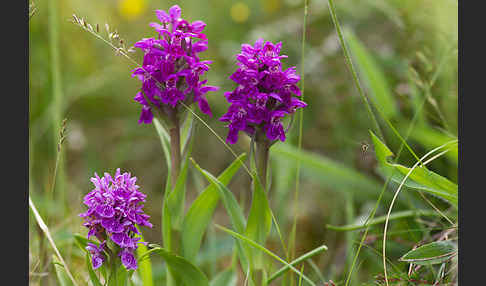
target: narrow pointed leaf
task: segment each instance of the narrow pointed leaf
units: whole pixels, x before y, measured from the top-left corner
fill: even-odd
[[[230,218],[230,220],[235,230],[239,233],[244,233],[246,223],[243,212],[238,203],[232,192],[222,183],[210,173],[202,168],[193,160],[192,161],[194,165],[209,182],[215,185],[220,193],[220,197],[227,212]],[[240,260],[242,268],[246,270],[250,262],[248,260],[248,255],[246,246],[241,244],[240,240],[236,240],[236,246]]]
[[[223,271],[216,275],[214,279],[210,281],[210,286],[236,286],[237,278],[236,274],[232,269],[228,269]]]
[[[257,176],[253,175],[253,196],[247,224],[245,232],[245,236],[264,246],[267,237],[271,229],[272,221],[272,217],[265,191],[264,190]],[[251,249],[249,254],[253,257],[249,260],[253,262],[252,266],[256,269],[260,269],[263,268],[262,253],[259,251]]]
[[[398,114],[398,110],[395,101],[392,95],[391,89],[387,81],[384,73],[369,52],[361,42],[354,34],[351,30],[346,30],[345,33],[347,43],[355,63],[356,63],[361,76],[364,80],[370,95],[373,97],[377,107],[381,109],[386,117],[390,118]]]
[[[425,166],[418,166],[411,173],[404,185],[409,188],[428,192],[429,193],[445,200],[456,206],[458,202],[458,186],[449,180],[432,171],[428,170]],[[398,164],[388,162],[387,158],[394,155],[382,141],[370,131],[370,132],[375,149],[376,156],[379,164],[379,170],[387,176],[392,175],[391,179],[397,183],[401,182],[410,170],[408,167]]]
[[[171,269],[171,273],[175,276],[176,280],[181,281],[186,286],[209,286],[208,280],[205,274],[198,268],[186,259],[171,252],[170,252],[163,248],[156,248],[151,250],[151,252],[159,254],[164,260]]]
[[[184,257],[192,261],[196,256],[199,250],[204,233],[209,223],[220,198],[220,193],[216,184],[211,183],[197,198],[193,203],[187,213],[184,219],[182,231],[182,244]],[[225,186],[229,183],[241,166],[246,157],[246,154],[242,154],[229,166],[221,173],[218,179]]]
[[[425,265],[438,264],[443,263],[451,258],[458,253],[456,248],[454,244],[450,241],[439,241],[426,244],[408,252],[399,259],[402,261],[421,265]]]

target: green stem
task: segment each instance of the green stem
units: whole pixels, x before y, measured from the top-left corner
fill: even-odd
[[[181,160],[180,135],[180,125],[179,120],[175,111],[170,118],[173,125],[169,131],[170,138],[171,158],[171,183],[173,189],[176,184],[180,171]]]
[[[264,133],[258,132],[255,139],[256,144],[255,157],[257,172],[258,176],[261,181],[262,186],[264,187],[265,191],[267,191],[267,184],[266,184],[269,154],[270,142],[266,137]]]

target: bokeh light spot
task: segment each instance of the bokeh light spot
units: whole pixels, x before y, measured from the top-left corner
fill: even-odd
[[[240,2],[236,2],[231,8],[230,12],[232,19],[236,22],[241,23],[246,22],[249,16],[250,10],[249,12],[249,7],[244,3]]]
[[[120,0],[119,3],[119,9],[120,13],[125,19],[132,20],[138,18],[146,9],[146,0]]]

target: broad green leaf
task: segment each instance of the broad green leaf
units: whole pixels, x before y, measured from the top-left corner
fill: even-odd
[[[359,223],[351,224],[342,226],[338,226],[328,225],[326,227],[333,230],[340,231],[348,231],[362,229],[366,228],[369,225],[374,225],[382,223],[386,221],[386,215],[371,219],[367,224]],[[393,220],[405,218],[409,217],[424,216],[436,216],[440,217],[442,215],[436,211],[420,210],[408,210],[406,211],[402,211],[396,212],[390,215],[389,218],[390,221]]]
[[[210,183],[215,185],[220,193],[220,197],[227,212],[230,218],[230,220],[233,226],[238,233],[244,233],[246,223],[243,212],[238,203],[232,192],[222,183],[210,173],[202,168],[192,159],[193,164]],[[239,240],[236,240],[236,246],[242,267],[245,272],[249,264],[248,258],[247,247],[241,244]]]
[[[169,210],[167,206],[167,198],[165,198],[163,203],[162,210],[162,234],[164,247],[171,251],[172,248],[172,233],[171,220],[171,216]]]
[[[167,131],[162,125],[157,118],[154,117],[153,120],[154,126],[156,129],[157,133],[159,136],[163,150],[166,159],[167,167],[169,170],[171,166],[170,143],[170,139],[169,135]]]
[[[444,177],[441,176],[429,170],[424,166],[417,166],[412,172],[404,184],[405,186],[413,189],[425,191],[429,193],[445,200],[456,206],[458,202],[458,186]],[[390,163],[386,159],[394,154],[370,131],[370,132],[375,149],[376,156],[379,163],[379,170],[388,176],[391,175],[394,182],[399,183],[404,179],[406,175],[411,169],[402,165]]]
[[[191,150],[189,150],[188,155],[184,161],[181,171],[177,179],[175,186],[168,196],[168,203],[167,205],[171,215],[172,228],[179,229],[182,227],[182,223],[184,211],[185,196],[186,186],[186,182],[188,170],[188,157],[190,156]],[[191,147],[188,148],[191,149]]]
[[[260,244],[264,245],[267,237],[271,229],[272,221],[272,217],[265,191],[257,175],[253,175],[253,197],[246,228],[245,235],[249,238]],[[251,257],[250,260],[254,264],[251,266],[255,269],[259,269],[263,268],[262,254],[261,252],[251,248],[250,253]]]
[[[237,278],[236,274],[232,269],[228,269],[221,272],[215,276],[215,278],[211,280],[209,285],[212,286],[236,286]]]
[[[138,259],[138,266],[137,270],[139,273],[144,286],[152,286],[153,284],[152,273],[152,265],[149,257],[146,257],[148,258],[142,260]],[[139,244],[137,250],[137,256],[140,257],[146,252],[148,251],[147,247],[143,244]],[[140,242],[144,242],[143,236],[141,234],[135,236],[140,238]]]
[[[286,143],[276,144],[271,148],[272,155],[277,156],[293,163],[300,159],[302,169],[311,175],[314,179],[319,180],[324,187],[328,187],[338,191],[353,191],[354,197],[364,199],[375,199],[381,188],[381,186],[379,182],[339,162],[334,161],[319,154],[303,150],[299,150],[290,144]],[[385,193],[385,196],[390,195]]]
[[[457,255],[458,252],[454,244],[450,241],[437,241],[419,247],[415,249],[408,252],[399,259],[402,261],[422,265],[440,264],[450,259],[455,255]]]
[[[209,223],[220,198],[220,194],[216,185],[211,183],[197,198],[193,203],[185,216],[182,229],[182,244],[184,257],[191,261],[195,258],[199,250],[204,233]],[[246,157],[246,154],[242,154],[229,166],[221,173],[218,179],[223,185],[227,185],[239,169]]]
[[[369,93],[375,101],[376,107],[381,109],[386,117],[389,118],[396,116],[398,112],[391,90],[384,73],[365,47],[350,29],[345,31],[346,40],[355,63],[356,63],[362,77],[365,81],[367,88],[368,86]]]
[[[53,264],[55,269],[56,273],[59,283],[59,285],[64,286],[72,286],[73,284],[66,272],[65,268],[55,255],[52,255]]]
[[[209,282],[206,276],[200,269],[195,266],[190,262],[183,257],[176,255],[171,252],[167,251],[166,249],[157,247],[158,248],[151,249],[149,253],[156,253],[160,255],[171,269],[171,273],[175,276],[176,280],[181,281],[187,286],[209,286]]]

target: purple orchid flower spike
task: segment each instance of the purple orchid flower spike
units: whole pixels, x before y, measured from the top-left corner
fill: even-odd
[[[105,256],[104,252],[108,239],[116,245],[116,250],[111,248],[111,252],[116,251],[121,258],[123,264],[128,269],[136,269],[137,265],[133,255],[133,251],[138,248],[140,238],[133,236],[140,233],[136,226],[143,226],[152,227],[152,224],[148,221],[149,216],[144,213],[143,208],[146,195],[139,191],[139,186],[135,184],[137,179],[126,172],[122,174],[118,167],[114,176],[106,173],[100,178],[95,172],[95,177],[91,178],[91,182],[94,184],[95,188],[84,197],[84,204],[88,207],[87,211],[78,215],[85,220],[84,226],[88,227],[88,239],[93,235],[102,243],[98,246],[90,242],[86,248],[91,253],[92,264],[94,269],[99,268],[105,260]]]
[[[206,35],[202,33],[206,25],[203,21],[195,21],[190,23],[181,17],[181,8],[175,4],[168,11],[156,10],[156,15],[160,22],[150,24],[159,34],[159,38],[145,38],[133,45],[145,52],[142,67],[137,68],[132,71],[132,76],[142,81],[141,91],[133,98],[142,105],[142,111],[138,122],[148,124],[152,122],[155,113],[164,116],[173,117],[181,108],[179,103],[181,102],[187,105],[197,102],[201,111],[211,116],[211,110],[204,94],[209,91],[217,91],[219,87],[204,85],[207,81],[200,79],[209,69],[210,61],[201,61],[198,55],[209,47]]]
[[[227,112],[219,120],[228,123],[229,132],[227,138],[228,143],[233,144],[237,142],[239,130],[251,136],[265,134],[271,145],[277,140],[285,141],[286,137],[282,122],[286,115],[292,115],[299,108],[303,108],[308,105],[294,96],[301,96],[300,90],[296,84],[301,79],[296,73],[296,67],[291,67],[283,71],[281,59],[288,57],[280,54],[282,43],[274,44],[268,41],[264,43],[263,39],[258,39],[253,46],[248,44],[242,44],[241,53],[236,56],[238,68],[229,78],[239,85],[233,91],[224,93],[226,98],[231,104]]]

